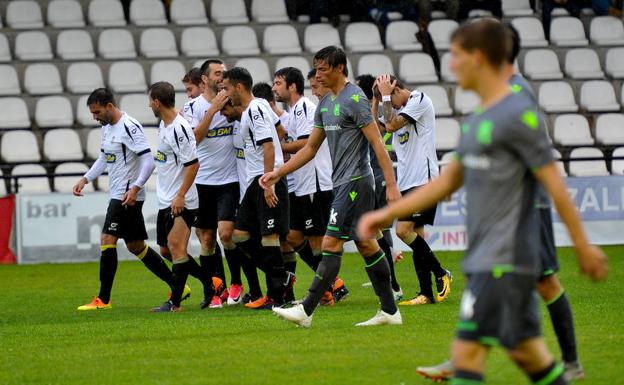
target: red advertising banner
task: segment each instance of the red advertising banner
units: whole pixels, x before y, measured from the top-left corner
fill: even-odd
[[[16,264],[16,259],[15,255],[11,249],[11,243],[13,231],[13,222],[15,206],[15,198],[14,194],[9,196],[0,198],[0,264]]]

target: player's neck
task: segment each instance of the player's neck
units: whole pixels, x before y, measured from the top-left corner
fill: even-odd
[[[118,123],[121,119],[123,115],[122,111],[121,111],[117,109],[113,114],[113,118],[111,121],[111,125],[114,125]]]
[[[204,98],[208,101],[210,102],[213,100],[216,95],[216,93],[209,87],[205,87],[203,94]]]
[[[167,109],[163,109],[160,113],[161,118],[165,125],[166,126],[168,126],[172,124],[176,117],[178,113],[177,112],[174,108],[169,109],[168,107]]]
[[[303,96],[296,93],[295,93],[291,95],[290,100],[288,104],[288,105],[290,108],[294,107],[294,106],[301,98]]]
[[[333,95],[336,96],[345,88],[348,81],[346,77],[341,77],[335,84],[330,87],[329,87]]]
[[[254,98],[253,94],[249,92],[250,93],[241,93],[240,96],[240,100],[243,110],[247,109],[250,103]]]
[[[510,89],[504,73],[492,71],[484,71],[483,75],[479,80],[478,84],[475,90],[481,99],[481,108],[486,109],[497,103],[504,98],[510,93]]]

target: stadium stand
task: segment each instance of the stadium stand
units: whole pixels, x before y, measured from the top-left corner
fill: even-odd
[[[47,20],[50,25],[55,28],[77,28],[86,26],[81,5],[77,0],[53,0],[48,3],[47,10]]]
[[[126,25],[122,4],[119,0],[93,0],[89,3],[88,14],[88,19],[90,24],[96,27],[121,27]]]
[[[171,3],[170,13],[172,22],[178,25],[204,25],[208,23],[208,17],[207,19],[206,9],[202,0],[176,0]]]
[[[72,173],[79,174],[84,174],[88,170],[88,166],[83,163],[77,162],[65,162],[67,163],[62,163],[57,166],[54,171],[55,174],[68,174]],[[58,192],[71,193],[76,181],[76,176],[55,176],[53,181],[54,187],[54,191]],[[88,192],[94,191],[92,183],[86,185],[83,191]]]
[[[192,27],[184,29],[181,38],[181,48],[182,54],[188,57],[205,57],[218,56],[220,52],[217,44],[217,40],[213,30],[208,27]]]

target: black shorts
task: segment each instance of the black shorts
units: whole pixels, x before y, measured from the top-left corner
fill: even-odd
[[[375,199],[374,182],[373,175],[360,178],[341,185],[334,188],[334,199],[331,208],[330,217],[327,228],[326,235],[345,240],[358,240],[357,233],[357,225],[360,218],[363,214],[374,209]]]
[[[168,236],[174,224],[174,218],[170,207],[168,208],[159,210],[157,217],[157,245],[164,247],[168,247]],[[190,210],[185,208],[180,215],[190,230],[193,227],[196,221],[197,211],[196,209]]]
[[[275,186],[275,192],[278,199],[278,203],[275,208],[270,208],[266,202],[264,195],[264,191],[257,181],[261,176],[256,176],[248,187],[239,208],[236,218],[235,228],[239,230],[251,233],[259,233],[263,236],[272,234],[287,235],[289,231],[289,197],[286,182],[281,179]]]
[[[324,234],[327,225],[329,221],[330,213],[334,197],[333,190],[329,190],[327,191],[321,191],[316,193],[314,198],[315,209],[320,213],[321,219],[321,223],[322,229]]]
[[[560,266],[557,257],[556,250],[552,220],[552,216],[550,208],[539,208],[540,232],[540,242],[541,246],[539,251],[540,255],[541,267],[542,272],[541,279],[543,279],[559,271]]]
[[[199,209],[196,222],[195,227],[201,229],[217,229],[218,222],[223,221],[235,221],[240,195],[240,191],[238,182],[228,183],[230,184],[212,186],[208,185],[196,184],[199,201]]]
[[[375,178],[375,210],[387,206],[386,189],[386,182],[384,178]]]
[[[539,302],[535,288],[535,277],[531,275],[508,273],[503,274],[500,278],[495,278],[491,272],[469,274],[467,286],[463,294],[460,306],[460,321],[457,328],[457,339],[479,342],[484,345],[501,345],[508,349],[513,349],[521,342],[527,339],[541,336]]]
[[[320,198],[317,193],[301,196],[297,196],[293,193],[289,193],[290,209],[290,229],[302,232],[304,235],[311,236],[325,235],[325,229],[327,224],[324,220],[322,213],[318,210],[315,204],[315,201]]]
[[[437,208],[437,203],[436,205],[424,211],[420,212],[416,212],[408,216],[399,219],[399,221],[406,222],[413,222],[415,228],[423,227],[426,225],[433,225],[435,219]],[[417,189],[422,186],[416,186],[400,192],[402,196],[403,196],[413,190]]]
[[[106,216],[102,230],[102,233],[114,236],[128,242],[139,240],[145,240],[148,238],[142,211],[144,201],[138,201],[132,206],[123,206],[121,200],[115,199],[111,199],[108,206]]]

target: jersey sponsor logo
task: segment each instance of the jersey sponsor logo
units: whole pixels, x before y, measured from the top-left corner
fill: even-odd
[[[468,154],[462,158],[463,165],[467,168],[479,170],[487,170],[491,168],[491,160],[488,156],[480,155]]]
[[[335,208],[331,208],[330,215],[329,225],[333,225],[337,224],[337,217],[338,213],[333,209]]]
[[[328,112],[328,108],[326,107],[321,107],[320,110],[321,113],[326,112]]]
[[[528,110],[521,115],[521,118],[522,122],[532,130],[536,130],[537,129],[539,125],[539,121],[538,116],[536,111]]]
[[[313,219],[309,219],[305,220],[305,226],[306,230],[311,229],[313,227],[312,220]]]
[[[111,153],[105,153],[105,158],[107,163],[115,163],[116,161],[116,155]]]
[[[236,158],[241,159],[245,159],[245,157],[244,150],[240,148],[236,148]]]
[[[161,163],[165,163],[167,160],[167,155],[160,151],[157,151],[155,156],[154,159],[156,161]]]
[[[299,116],[303,113],[303,110],[300,110],[296,112],[296,115]]]
[[[354,201],[356,198],[358,194],[356,191],[351,191],[350,193],[349,191],[349,196],[352,201]]]
[[[108,231],[117,231],[118,223],[117,223],[114,222],[109,224]]]
[[[403,145],[409,141],[409,132],[406,131],[398,136],[399,142],[399,144]]]
[[[337,131],[341,130],[341,126],[339,125],[324,125],[324,130],[327,131]]]
[[[217,127],[208,131],[206,137],[209,138],[221,137],[233,135],[233,126],[228,126],[224,127]]]

